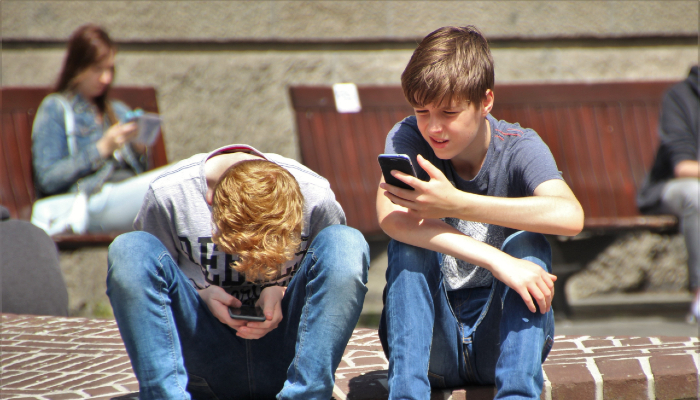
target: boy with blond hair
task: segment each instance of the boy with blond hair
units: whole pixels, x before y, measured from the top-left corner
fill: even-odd
[[[498,398],[540,398],[543,382],[542,365],[553,343],[554,327],[551,305],[555,276],[551,274],[551,251],[543,233],[573,236],[582,230],[583,212],[572,192],[562,179],[550,151],[534,131],[496,119],[489,114],[494,102],[494,70],[488,42],[474,26],[440,28],[425,37],[413,54],[401,78],[405,96],[416,112],[394,126],[388,135],[384,152],[410,155],[418,178],[392,170],[393,175],[416,190],[403,189],[380,182],[376,204],[380,226],[391,237],[384,308],[380,323],[380,339],[389,360],[389,399],[429,399],[431,388],[447,388],[473,384],[496,384]]]
[[[335,371],[360,314],[367,287],[368,246],[361,233],[345,225],[345,216],[326,180],[300,164],[275,154],[264,154],[247,145],[228,145],[207,154],[199,154],[177,164],[152,182],[134,224],[137,231],[118,236],[109,248],[107,292],[139,385],[141,399],[228,398],[328,399],[332,395]],[[266,319],[260,323],[230,318],[228,310],[245,304],[262,307]]]

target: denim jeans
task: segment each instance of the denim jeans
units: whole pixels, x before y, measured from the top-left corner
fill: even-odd
[[[448,292],[445,288],[440,270],[442,254],[392,240],[389,245],[389,265],[386,275],[385,302],[378,333],[389,362],[389,399],[429,399],[431,388],[448,388],[472,384],[483,385],[495,384],[498,390],[496,398],[539,399],[543,383],[542,365],[553,343],[554,325],[552,310],[544,314],[530,312],[520,296],[501,282],[495,279],[490,287],[464,289]],[[551,272],[551,249],[543,235],[520,231],[508,237],[502,246],[503,251],[517,258],[529,260]]]
[[[365,296],[369,256],[367,243],[358,231],[343,225],[333,225],[322,230],[312,242],[282,300],[283,319],[279,326],[261,339],[248,340],[237,337],[234,330],[218,321],[159,240],[148,233],[137,231],[119,236],[110,246],[107,290],[120,331],[140,386],[140,399],[187,399],[191,398],[247,399],[330,399],[334,384],[334,374],[359,317]]]
[[[678,216],[681,234],[683,234],[688,254],[688,264],[689,286],[692,291],[700,290],[700,182],[697,178],[683,178],[670,180],[663,188],[661,202],[661,212],[671,213]]]
[[[133,231],[133,223],[141,207],[145,195],[151,182],[165,171],[167,167],[162,167],[132,177],[120,182],[110,183],[105,183],[100,190],[89,197],[87,210],[89,220],[87,231],[94,233],[117,231]],[[67,193],[43,198],[34,202],[31,219],[31,223],[41,228],[50,235],[61,232],[52,232],[52,224],[56,219],[64,218],[69,214],[75,200],[76,193]]]

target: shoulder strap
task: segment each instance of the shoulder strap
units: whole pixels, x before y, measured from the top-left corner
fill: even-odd
[[[75,136],[75,119],[72,107],[67,98],[61,94],[55,92],[54,96],[61,104],[64,110],[64,120],[67,142],[69,153],[72,157],[76,154],[77,150],[77,142]]]

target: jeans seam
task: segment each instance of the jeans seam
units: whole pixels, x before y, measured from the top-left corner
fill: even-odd
[[[177,368],[177,355],[175,349],[174,339],[172,333],[175,328],[170,325],[170,322],[167,316],[167,307],[166,302],[163,296],[164,282],[165,282],[164,273],[164,269],[162,259],[167,254],[161,254],[158,258],[157,276],[159,276],[161,281],[158,290],[160,301],[160,307],[162,312],[162,316],[168,329],[168,335],[171,358],[173,369],[173,373],[175,377],[175,382],[177,386],[185,396],[182,398],[186,398],[187,391],[179,383]]]
[[[483,309],[472,330],[474,333],[488,312],[493,299],[494,293],[496,290],[497,281],[493,277],[491,289],[489,295],[489,297]]]
[[[308,306],[309,298],[314,294],[308,286],[312,279],[307,279],[307,284],[304,289],[306,291],[298,328],[297,338],[298,342],[298,348],[294,356],[293,362],[295,379],[290,386],[293,387],[296,383],[296,372],[298,369],[299,354],[301,354],[305,343],[306,331],[308,324]],[[315,276],[315,266],[318,260],[315,255],[313,247],[309,247],[305,256],[306,257],[311,257],[312,264],[308,269],[307,275],[311,276]]]
[[[253,375],[252,370],[253,366],[251,354],[251,344],[250,340],[244,340],[246,353],[246,360],[248,388],[250,394],[252,398],[254,398],[255,390],[254,383],[252,377]]]

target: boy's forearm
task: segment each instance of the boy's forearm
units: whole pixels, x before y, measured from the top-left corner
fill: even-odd
[[[464,220],[473,221],[497,225],[519,230],[548,234],[571,236],[578,234],[583,226],[583,213],[579,203],[575,198],[571,198],[555,196],[534,196],[519,198],[508,198],[488,196],[482,196],[464,193],[465,200],[456,217]]]
[[[487,244],[478,241],[462,233],[439,219],[418,219],[407,214],[406,210],[380,198],[378,202],[378,213],[380,225],[384,232],[393,239],[404,243],[449,255],[487,269],[493,272],[493,266],[504,262],[509,256],[497,249]]]

